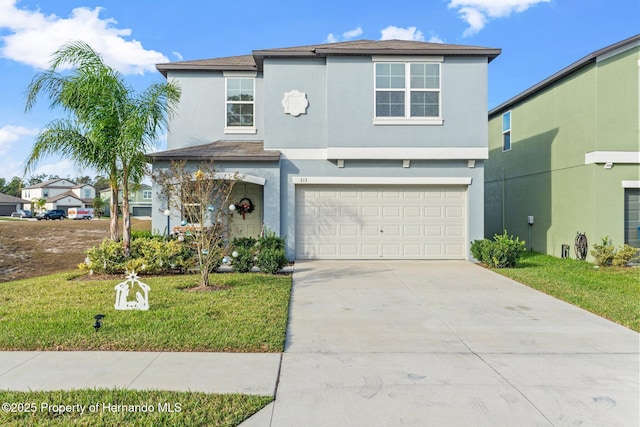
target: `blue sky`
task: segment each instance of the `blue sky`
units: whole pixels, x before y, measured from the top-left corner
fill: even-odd
[[[58,0],[54,1],[0,0],[0,177],[22,176],[24,162],[40,129],[61,115],[49,109],[47,99],[40,100],[34,110],[26,114],[24,92],[32,77],[47,66],[50,53],[67,41],[82,39],[98,50],[109,64],[125,73],[130,84],[139,90],[163,78],[155,69],[155,63],[249,54],[252,50],[295,46],[358,39],[397,38],[501,48],[503,53],[489,65],[489,109],[501,103],[588,54],[640,32],[640,2],[636,0],[431,0],[394,2],[346,1],[326,0],[322,2],[245,0],[241,2],[141,0]],[[48,158],[41,162],[35,172],[74,177],[84,173],[64,159]],[[167,143],[162,137],[159,142],[161,148]]]

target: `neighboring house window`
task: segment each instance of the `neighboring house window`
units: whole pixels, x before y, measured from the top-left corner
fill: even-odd
[[[143,190],[143,199],[152,199],[152,191],[150,190]]]
[[[91,198],[91,191],[90,189],[86,189],[84,190],[85,194],[84,198],[88,199]]]
[[[254,114],[255,108],[254,102],[255,82],[255,78],[231,77],[226,77],[226,130],[232,130],[253,129],[255,125],[255,118]]]
[[[400,124],[405,121],[409,124],[442,124],[441,116],[440,63],[436,62],[375,62],[375,115],[374,124]]]
[[[509,151],[511,148],[511,111],[503,114],[502,119],[502,147],[503,151]]]
[[[47,189],[43,189],[43,197],[49,197],[49,190]]]

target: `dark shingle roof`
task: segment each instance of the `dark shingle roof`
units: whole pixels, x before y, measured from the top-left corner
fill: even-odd
[[[29,203],[29,201],[10,195],[2,193],[0,193],[0,203],[5,204],[28,203]]]
[[[35,184],[31,186],[25,187],[22,189],[31,189],[47,187],[57,187],[54,184],[59,181],[67,181],[71,183],[74,187],[76,185],[75,183],[67,179],[62,178],[58,178],[56,179],[52,179]],[[66,186],[59,186],[59,188],[70,188],[72,187]]]
[[[590,64],[595,63],[598,57],[612,52],[618,49],[635,44],[640,43],[640,34],[631,37],[591,53],[526,90],[489,111],[490,118],[533,96],[539,92],[551,86],[560,80]]]
[[[223,141],[218,141],[206,144],[147,154],[147,159],[151,162],[167,160],[233,161],[278,161],[280,157],[280,151],[265,151],[263,141]]]
[[[490,62],[501,53],[500,49],[483,47],[400,40],[384,40],[380,41],[366,40],[353,41],[260,50],[254,50],[251,55],[199,60],[157,64],[157,68],[165,77],[169,70],[218,70],[241,71],[254,71],[261,70],[264,58],[287,57],[311,58],[341,55],[356,56],[387,55],[430,55],[481,56],[488,57]]]

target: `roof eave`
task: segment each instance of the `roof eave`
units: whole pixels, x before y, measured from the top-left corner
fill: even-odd
[[[168,72],[173,71],[244,71],[256,71],[258,67],[249,65],[245,66],[239,65],[232,66],[226,65],[208,65],[186,64],[167,63],[163,64],[157,64],[156,68],[166,79]]]
[[[147,162],[152,163],[159,161],[186,160],[191,161],[232,161],[255,162],[276,162],[280,160],[279,152],[277,155],[262,156],[258,155],[240,156],[234,156],[224,155],[220,156],[212,155],[192,155],[188,154],[166,155],[159,156],[149,155],[146,156]]]
[[[625,46],[640,41],[640,35],[636,35],[614,44],[598,50],[582,58],[554,74],[490,110],[487,116],[490,118],[508,109],[538,93],[577,71],[597,61],[598,57]]]

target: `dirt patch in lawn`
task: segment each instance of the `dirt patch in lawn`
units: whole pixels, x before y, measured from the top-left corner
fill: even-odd
[[[42,221],[29,220],[11,221],[4,221],[0,219],[0,282],[3,282],[39,276],[76,269],[78,264],[84,261],[86,256],[85,251],[90,248],[99,244],[104,238],[109,237],[109,219],[85,221],[64,220]],[[132,219],[132,230],[151,230],[151,220],[144,220]]]

